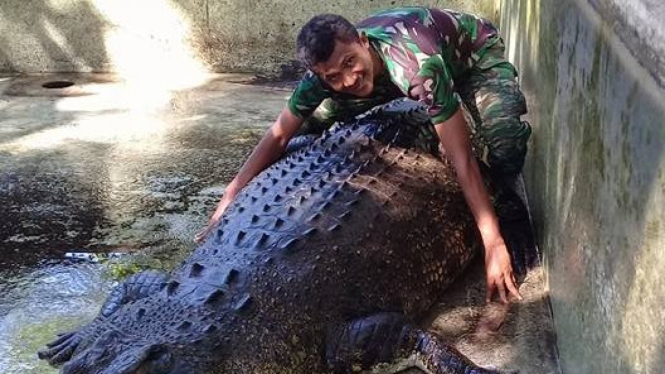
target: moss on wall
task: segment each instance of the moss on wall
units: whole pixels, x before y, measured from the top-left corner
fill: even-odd
[[[665,283],[657,270],[665,265],[665,253],[653,249],[663,245],[665,194],[662,178],[665,168],[664,146],[665,140],[665,93],[643,61],[638,61],[622,43],[622,39],[586,0],[568,0],[557,2],[542,0],[504,0],[501,6],[501,26],[507,39],[508,56],[518,66],[530,109],[529,118],[535,128],[525,173],[539,242],[544,254],[553,308],[562,368],[565,373],[654,373],[663,371],[665,363],[660,353],[665,346],[665,334],[657,327],[665,317],[659,298],[665,292]]]

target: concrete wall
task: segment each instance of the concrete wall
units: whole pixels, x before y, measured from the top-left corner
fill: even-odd
[[[663,86],[665,47],[665,3],[660,0],[591,0],[502,0],[500,25],[507,40],[509,58],[518,66],[530,106],[530,119],[535,128],[525,173],[539,242],[544,255],[563,373],[604,374],[661,373],[665,371],[665,307],[665,279],[662,275],[665,259],[665,93]]]
[[[176,74],[194,69],[219,71],[276,72],[292,69],[295,37],[300,27],[315,14],[327,12],[343,14],[354,22],[375,10],[403,4],[426,4],[476,12],[490,18],[494,17],[495,0],[400,1],[394,0],[337,0],[324,2],[295,0],[3,0],[0,5],[0,71],[37,72],[72,72],[76,71],[123,72],[127,70],[144,70],[161,69],[166,74]]]

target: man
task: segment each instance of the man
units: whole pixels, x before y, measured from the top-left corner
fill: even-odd
[[[496,29],[487,21],[469,14],[421,7],[401,7],[380,12],[362,21],[355,27],[342,17],[334,15],[319,15],[310,20],[301,30],[297,40],[298,57],[308,70],[275,122],[256,147],[233,181],[229,184],[206,229],[196,235],[199,242],[207,235],[242,188],[255,176],[279,158],[289,140],[297,133],[320,133],[335,121],[348,119],[373,107],[399,97],[407,96],[425,104],[443,148],[453,163],[466,200],[475,219],[484,244],[487,285],[486,300],[490,301],[497,290],[502,302],[506,303],[508,293],[520,299],[507,249],[499,230],[498,221],[483,183],[474,151],[488,164],[493,172],[508,176],[520,173],[523,164],[530,127],[518,117],[526,112],[525,100],[515,81],[516,71],[503,57],[504,47]],[[469,129],[460,105],[460,97],[474,117],[474,127]]]

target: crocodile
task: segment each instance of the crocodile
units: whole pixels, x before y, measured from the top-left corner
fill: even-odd
[[[497,373],[477,366],[435,334],[417,324],[481,248],[477,230],[450,163],[439,154],[427,116],[420,105],[404,100],[386,105],[346,123],[339,123],[314,140],[305,142],[254,178],[231,204],[213,233],[170,275],[151,270],[135,274],[112,290],[96,318],[79,330],[58,336],[38,356],[53,365],[62,365],[62,374],[210,374],[217,373],[314,374],[318,373],[395,372],[414,365],[431,373]]]

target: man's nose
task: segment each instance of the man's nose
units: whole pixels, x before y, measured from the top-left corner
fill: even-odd
[[[343,80],[343,84],[345,88],[349,88],[355,85],[357,78],[354,74],[353,74],[350,73],[345,75]]]

